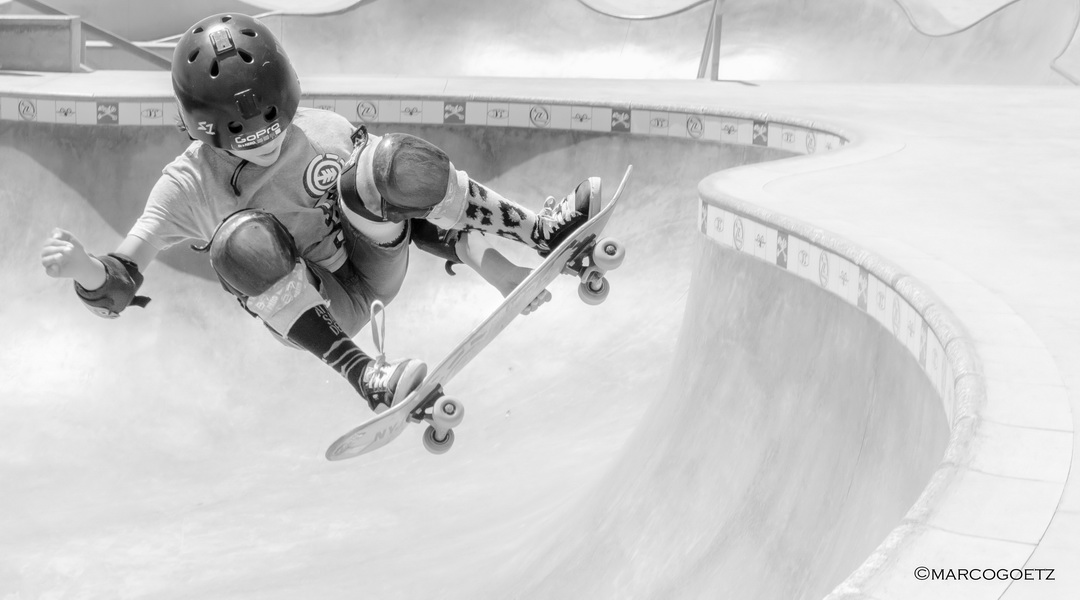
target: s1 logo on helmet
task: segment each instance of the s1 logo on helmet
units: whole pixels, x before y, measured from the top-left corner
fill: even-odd
[[[234,139],[235,148],[239,150],[243,150],[259,146],[263,144],[271,141],[280,135],[282,130],[279,123],[276,122],[265,128],[248,135],[236,136]]]

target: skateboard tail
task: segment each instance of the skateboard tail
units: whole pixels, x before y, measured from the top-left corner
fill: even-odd
[[[407,421],[394,419],[382,424],[377,428],[367,428],[361,427],[346,434],[340,438],[329,447],[326,453],[326,459],[333,461],[347,459],[369,452],[373,451],[386,445],[398,437],[407,427]]]
[[[327,449],[325,456],[327,460],[333,461],[351,458],[373,451],[390,443],[404,432],[407,427],[409,411],[399,411],[394,414],[382,419],[373,419],[357,427],[340,437]],[[403,404],[409,403],[412,399],[407,397]]]

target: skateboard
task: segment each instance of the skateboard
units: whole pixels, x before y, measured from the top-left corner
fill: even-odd
[[[578,295],[586,304],[595,305],[605,300],[611,288],[604,274],[620,266],[625,255],[625,249],[619,241],[612,238],[600,238],[603,230],[610,220],[632,172],[629,166],[612,197],[599,213],[585,223],[548,255],[503,301],[492,313],[468,335],[432,370],[418,387],[398,404],[375,416],[337,439],[326,451],[326,459],[333,461],[356,457],[371,452],[388,444],[403,433],[409,423],[428,423],[423,438],[424,448],[435,454],[441,454],[449,450],[454,441],[453,428],[461,424],[465,409],[460,401],[444,394],[444,386],[470,362],[516,318],[541,292],[561,274],[577,276],[580,280]],[[373,316],[372,322],[373,334],[379,328]]]

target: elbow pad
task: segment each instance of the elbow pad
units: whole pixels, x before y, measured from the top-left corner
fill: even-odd
[[[102,286],[94,290],[87,290],[75,281],[76,293],[90,311],[104,318],[115,318],[128,306],[133,304],[140,307],[145,307],[151,298],[135,295],[144,279],[135,263],[126,256],[111,253],[107,255],[95,257],[104,265],[106,272],[106,280]]]

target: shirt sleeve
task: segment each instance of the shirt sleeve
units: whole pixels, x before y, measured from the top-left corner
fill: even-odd
[[[185,240],[202,238],[192,219],[191,199],[177,180],[169,175],[162,175],[152,189],[143,213],[132,228],[130,234],[143,239],[159,251],[163,250]]]

